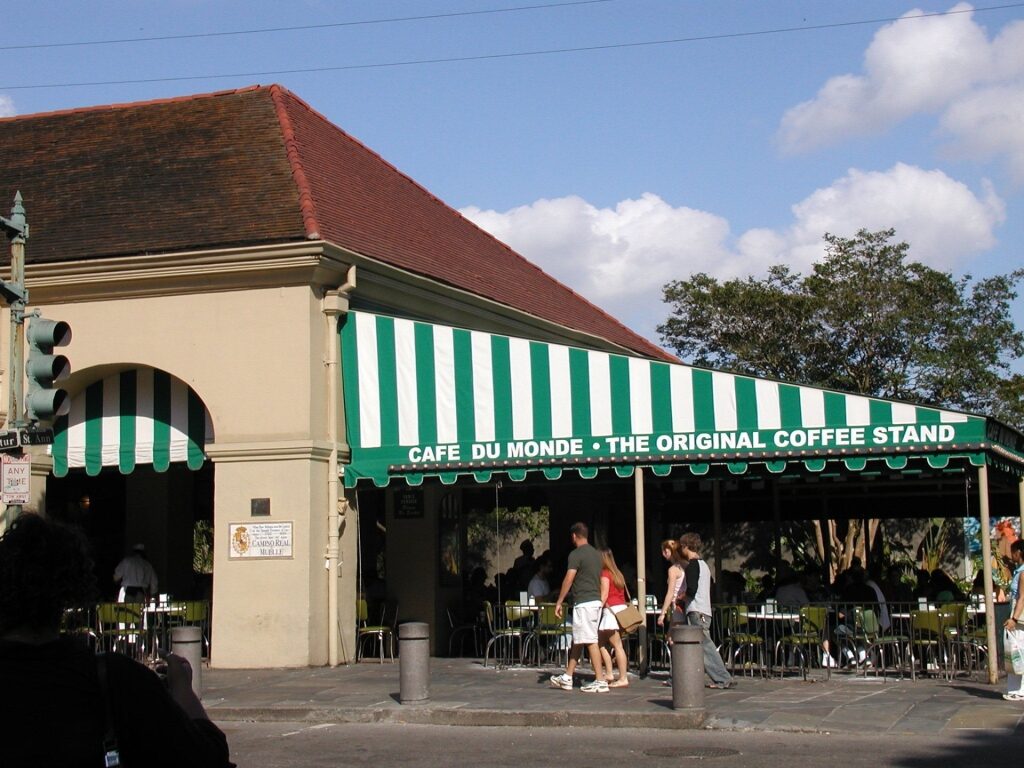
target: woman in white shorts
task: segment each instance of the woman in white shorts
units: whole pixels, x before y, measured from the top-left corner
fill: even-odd
[[[604,664],[604,670],[609,688],[628,686],[628,658],[623,647],[619,625],[615,615],[626,607],[625,580],[615,561],[612,551],[607,547],[601,550],[602,559],[601,586],[601,600],[604,607],[599,626],[598,640]],[[617,680],[612,674],[612,662],[609,647],[614,650],[618,674]]]

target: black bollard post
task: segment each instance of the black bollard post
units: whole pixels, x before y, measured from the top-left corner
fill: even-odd
[[[405,704],[421,703],[429,700],[429,625],[424,622],[407,622],[399,625],[400,703]]]
[[[672,647],[671,651],[672,669],[672,699],[673,709],[704,709],[704,668],[702,642],[703,638],[703,631],[700,627],[678,624],[671,627]]]

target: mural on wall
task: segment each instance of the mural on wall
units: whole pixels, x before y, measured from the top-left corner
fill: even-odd
[[[992,521],[992,526],[989,532],[993,562],[992,567],[993,583],[997,589],[1007,590],[1013,570],[1009,554],[1011,544],[1019,538],[1018,523],[1017,519],[1012,517],[1004,517]],[[982,546],[980,521],[972,516],[963,519],[965,539],[970,557],[975,561],[975,570],[980,572]]]

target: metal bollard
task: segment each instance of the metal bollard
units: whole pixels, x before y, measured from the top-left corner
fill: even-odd
[[[424,622],[406,622],[398,626],[399,642],[400,700],[401,704],[412,704],[424,702],[429,699],[429,625]]]
[[[171,653],[186,659],[190,664],[192,671],[192,688],[198,698],[202,699],[202,632],[200,627],[187,626],[171,628]]]
[[[672,647],[671,651],[672,671],[672,709],[704,709],[704,688],[703,631],[701,627],[679,624],[671,627]]]

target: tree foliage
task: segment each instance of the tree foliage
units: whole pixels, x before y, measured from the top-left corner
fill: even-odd
[[[891,229],[875,232],[861,230],[852,239],[825,234],[826,256],[804,277],[783,264],[771,267],[766,277],[720,281],[702,272],[664,286],[664,299],[671,307],[671,317],[658,329],[663,343],[692,364],[862,394],[930,404],[990,415],[1020,428],[1024,423],[1024,376],[1011,371],[1012,362],[1024,355],[1024,335],[1015,325],[1009,311],[1024,269],[975,281],[968,275],[960,278],[908,259],[909,244],[894,241],[895,231]]]

